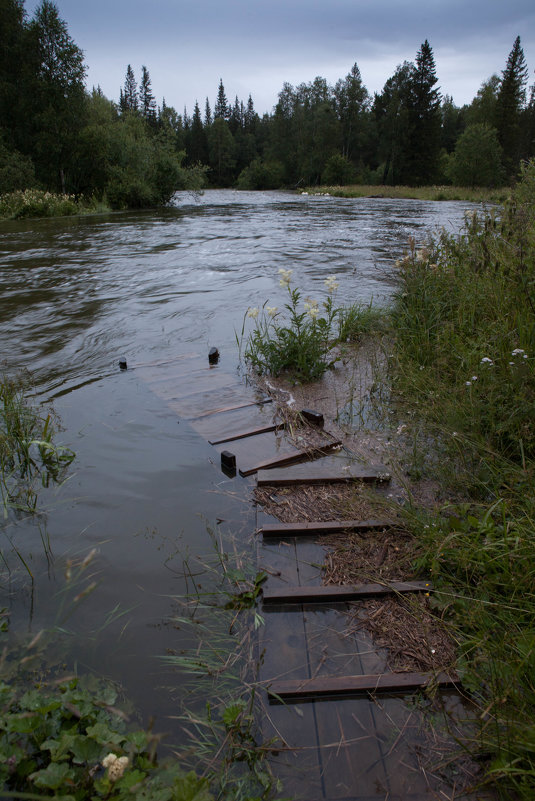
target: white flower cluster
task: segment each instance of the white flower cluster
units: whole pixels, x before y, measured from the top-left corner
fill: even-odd
[[[329,294],[333,293],[338,289],[339,285],[340,284],[336,281],[336,277],[333,275],[329,275],[331,276],[328,276],[324,283],[328,290]]]
[[[481,360],[480,364],[484,365],[485,364],[491,366],[495,363],[493,361],[491,358],[487,357],[483,357]]]
[[[268,316],[273,318],[277,313],[278,307],[274,306],[275,307],[266,306],[266,311],[268,315]]]
[[[256,307],[249,307],[248,311],[247,312],[247,316],[253,319],[257,318],[259,313],[259,309]]]
[[[318,301],[307,298],[304,303],[304,308],[306,313],[310,316],[313,321],[318,317],[319,312]]]
[[[281,287],[288,288],[290,284],[291,278],[293,271],[292,269],[288,269],[280,268],[278,272],[281,277],[279,282]]]
[[[102,761],[102,766],[107,769],[107,774],[110,781],[115,782],[122,777],[129,764],[129,758],[125,756],[119,757],[113,753],[109,753]]]

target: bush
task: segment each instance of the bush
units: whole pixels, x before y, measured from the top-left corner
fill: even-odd
[[[64,195],[36,189],[27,189],[23,191],[16,191],[0,196],[0,218],[13,219],[36,217],[67,216],[82,213],[85,209],[84,205],[75,199],[74,195]]]
[[[249,334],[246,344],[244,357],[259,374],[279,375],[283,372],[288,372],[305,381],[318,380],[334,362],[329,356],[334,343],[332,335],[334,323],[338,314],[338,309],[334,308],[332,295],[323,304],[323,315],[317,302],[310,299],[304,301],[303,311],[299,311],[301,295],[297,289],[290,289],[291,270],[280,269],[282,287],[288,288],[289,302],[284,306],[289,316],[288,324],[280,323],[281,315],[276,307],[270,307],[265,304],[261,311],[257,308],[247,310],[247,315],[256,321],[254,330]],[[338,285],[331,275],[326,282],[330,292],[334,292]]]

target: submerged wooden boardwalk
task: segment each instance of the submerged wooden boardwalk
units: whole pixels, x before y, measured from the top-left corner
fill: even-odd
[[[385,530],[389,524],[379,520],[308,521],[286,524],[269,516],[257,506],[257,543],[259,567],[267,573],[262,602],[263,626],[259,629],[258,654],[261,685],[265,688],[261,718],[264,738],[279,744],[270,761],[273,772],[283,783],[282,796],[296,799],[352,801],[427,801],[462,797],[446,792],[447,783],[426,771],[425,764],[430,738],[422,729],[420,714],[414,704],[407,705],[405,698],[427,688],[444,689],[446,703],[455,704],[455,678],[444,674],[389,672],[386,655],[362,628],[347,632],[348,603],[358,603],[360,599],[431,590],[428,582],[399,582],[323,587],[321,571],[325,553],[321,536],[334,531]],[[326,433],[322,447],[300,448],[290,441],[271,401],[234,374],[207,363],[206,357],[190,354],[171,361],[135,366],[136,373],[182,420],[187,421],[218,453],[235,458],[236,469],[224,470],[253,487],[312,486],[337,482],[389,482],[388,472],[383,466],[366,467]]]

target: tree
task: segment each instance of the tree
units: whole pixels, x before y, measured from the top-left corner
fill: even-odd
[[[334,91],[337,114],[341,125],[342,145],[342,155],[347,159],[357,161],[360,157],[364,146],[366,134],[366,112],[369,105],[369,94],[362,81],[360,71],[356,63],[355,63],[346,77],[336,83]]]
[[[466,119],[467,125],[483,123],[494,126],[496,122],[496,109],[498,93],[500,88],[500,79],[497,74],[493,74],[490,78],[483,82],[471,104],[466,109]]]
[[[204,123],[205,127],[209,127],[212,123],[212,116],[211,109],[208,97],[206,98],[205,107],[205,112]]]
[[[19,139],[19,126],[22,121],[21,106],[21,93],[25,91],[23,66],[24,62],[25,14],[22,0],[0,0],[0,120],[5,132],[5,139],[14,145]]]
[[[520,156],[520,121],[526,98],[526,87],[528,76],[528,69],[518,35],[508,57],[506,66],[503,72],[496,104],[496,126],[500,143],[503,149],[503,161],[508,177],[513,176],[518,169]]]
[[[502,166],[502,149],[499,143],[496,129],[485,123],[469,125],[458,139],[454,152],[450,159],[448,170],[449,176],[454,184],[465,186],[495,186],[503,183],[504,173]]]
[[[373,108],[373,113],[377,127],[378,141],[377,156],[382,165],[382,183],[393,185],[404,181],[408,173],[407,166],[407,158],[410,141],[409,110],[412,75],[415,66],[409,62],[405,62],[396,68],[394,75],[387,80],[380,95],[375,96]]]
[[[234,140],[227,123],[222,117],[217,116],[214,120],[211,128],[208,133],[208,139],[210,163],[215,177],[215,183],[220,186],[227,186],[232,183],[234,175],[233,171],[235,166],[235,149]]]
[[[66,23],[60,19],[56,6],[49,0],[42,0],[30,25],[30,33],[35,47],[36,71],[34,90],[32,94],[33,151],[38,176],[47,186],[56,186],[65,192],[67,183],[67,173],[72,164],[72,156],[75,150],[77,136],[85,120],[86,103],[84,81],[86,69],[84,65],[83,54],[68,34]]]
[[[192,165],[197,163],[208,164],[208,147],[206,133],[204,129],[201,117],[200,108],[196,100],[191,126],[188,132],[186,148],[188,160],[188,163]]]
[[[151,90],[151,81],[149,73],[146,67],[142,65],[142,76],[139,93],[139,98],[142,115],[146,121],[153,125],[156,123],[156,103]]]
[[[137,85],[132,67],[128,64],[126,73],[123,96],[123,103],[125,111],[137,112],[139,105],[139,97]]]
[[[425,40],[416,56],[416,65],[411,75],[409,109],[409,146],[407,164],[406,181],[418,185],[431,183],[436,179],[439,169],[440,138],[441,128],[440,97],[438,89],[434,88],[437,82],[434,58],[429,42]]]
[[[227,120],[229,115],[229,108],[222,79],[220,79],[217,98],[214,109],[214,120],[218,118],[225,120]]]

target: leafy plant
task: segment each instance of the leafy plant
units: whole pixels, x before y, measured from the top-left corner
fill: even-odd
[[[0,682],[0,778],[4,788],[1,796],[20,798],[61,798],[67,801],[87,799],[150,799],[154,801],[211,801],[208,783],[191,772],[186,773],[174,762],[158,764],[155,753],[159,737],[143,730],[128,730],[124,714],[115,706],[119,695],[111,684],[103,682],[89,691],[82,680],[76,678],[48,686],[37,685],[25,690]]]
[[[246,315],[255,320],[255,327],[246,340],[244,356],[253,368],[261,374],[279,375],[283,372],[288,372],[305,381],[318,380],[335,362],[331,353],[333,345],[333,327],[339,311],[334,305],[331,293],[323,304],[323,314],[317,302],[310,299],[304,300],[303,311],[299,309],[302,294],[296,289],[292,289],[290,285],[292,270],[279,270],[281,276],[280,285],[288,290],[289,300],[284,306],[289,318],[286,324],[281,322],[281,316],[276,307],[270,307],[265,304],[261,309],[249,309]],[[332,276],[327,279],[326,283],[333,294],[338,285]]]

